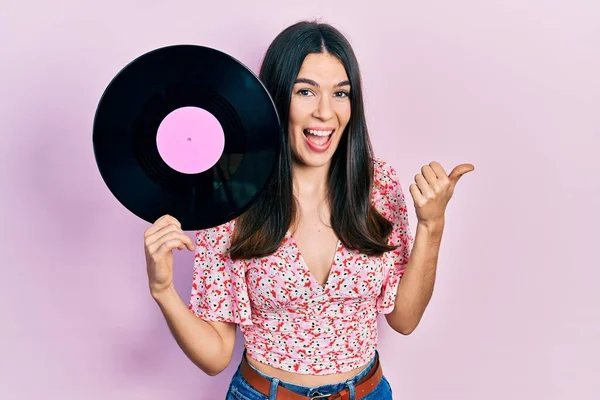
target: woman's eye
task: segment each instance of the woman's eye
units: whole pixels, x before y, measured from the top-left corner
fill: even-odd
[[[335,93],[336,97],[348,97],[349,95],[349,93],[344,91],[340,91]]]
[[[306,89],[300,89],[297,93],[303,96],[307,96],[311,94],[310,90]]]

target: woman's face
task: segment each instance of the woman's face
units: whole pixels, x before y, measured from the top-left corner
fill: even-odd
[[[338,145],[351,114],[350,94],[350,84],[344,66],[336,57],[326,53],[318,54],[309,54],[304,60],[293,88],[290,107],[289,124],[290,145],[296,162],[302,165],[315,167],[328,165]]]

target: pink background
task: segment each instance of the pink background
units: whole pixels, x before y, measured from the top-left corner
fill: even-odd
[[[450,204],[435,294],[418,330],[406,338],[381,325],[381,352],[386,373],[398,399],[573,399],[600,399],[600,264],[598,260],[600,111],[600,4],[590,1],[503,1],[351,2],[346,1],[260,2],[125,1],[71,2],[21,1],[3,5],[0,15],[0,38],[2,46],[0,105],[1,212],[0,397],[7,399],[178,399],[185,400],[222,398],[242,351],[239,341],[230,368],[216,378],[204,376],[179,350],[148,291],[141,235],[148,225],[131,214],[112,197],[97,171],[91,146],[91,130],[96,104],[111,78],[132,59],[159,46],[183,43],[204,44],[228,52],[256,71],[265,48],[281,29],[301,18],[321,17],[347,33],[359,57],[365,82],[368,119],[377,154],[397,167],[405,189],[423,164],[437,159],[449,170],[459,162],[472,162],[477,169],[462,179]],[[187,300],[191,277],[192,253],[176,255],[177,288]],[[411,207],[412,228],[416,221]]]

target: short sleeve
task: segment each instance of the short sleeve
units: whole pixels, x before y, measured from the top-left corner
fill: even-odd
[[[245,262],[241,260],[232,260],[228,255],[234,223],[229,221],[228,223],[212,228],[196,232],[196,246],[193,270],[193,281],[189,309],[202,319],[210,321],[230,322],[243,325],[251,325],[251,310],[245,276]]]
[[[410,231],[407,206],[403,190],[396,172],[392,166],[380,160],[376,160],[374,171],[374,203],[379,212],[394,225],[388,241],[392,245],[399,246],[394,250],[385,253],[383,257],[385,265],[381,292],[377,300],[377,311],[386,314],[393,310],[398,286],[407,264],[414,239]]]

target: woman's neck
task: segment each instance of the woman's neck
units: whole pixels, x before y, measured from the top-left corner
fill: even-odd
[[[293,177],[294,194],[298,200],[306,197],[323,199],[325,197],[327,190],[327,182],[328,178],[329,164],[321,167],[312,167],[304,165],[300,165],[295,163],[292,170]]]

